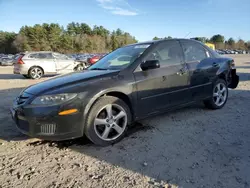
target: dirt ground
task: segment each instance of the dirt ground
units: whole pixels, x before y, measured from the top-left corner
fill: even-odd
[[[38,188],[57,187],[90,187],[101,188],[110,187],[114,188],[139,187],[143,188],[152,187],[175,187],[200,188],[204,187],[211,188],[246,188],[250,187],[250,116],[249,112],[250,104],[250,55],[236,55],[235,59],[240,80],[240,84],[236,90],[230,90],[228,102],[223,109],[214,111],[205,109],[203,105],[199,104],[145,120],[137,124],[120,143],[103,148],[95,146],[86,139],[79,139],[71,141],[57,142],[46,142],[24,136],[16,128],[8,111],[15,96],[24,88],[39,81],[23,79],[21,75],[12,75],[12,67],[0,67],[0,175],[0,188],[13,187],[17,188],[32,187]]]

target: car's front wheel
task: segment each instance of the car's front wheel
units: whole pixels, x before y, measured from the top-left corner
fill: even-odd
[[[118,98],[110,96],[106,96],[100,98],[93,106],[90,111],[88,115],[86,123],[85,132],[86,136],[95,144],[102,146],[106,146],[117,142],[121,140],[124,136],[126,132],[127,128],[131,121],[131,113],[129,108],[127,104],[122,100]]]
[[[210,99],[204,101],[205,106],[211,109],[219,109],[223,107],[226,103],[228,98],[228,88],[226,83],[225,80],[221,79],[218,79],[215,83],[213,87],[212,96]]]
[[[86,68],[85,64],[81,64],[77,65],[74,69],[74,71],[83,71],[85,68],[86,70]]]

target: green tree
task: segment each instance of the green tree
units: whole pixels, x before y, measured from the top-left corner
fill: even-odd
[[[224,36],[223,36],[219,34],[212,36],[210,40],[211,42],[216,43],[224,43],[225,39]]]
[[[119,28],[118,28],[115,33],[116,33],[117,36],[123,35],[123,31]]]
[[[235,40],[233,38],[229,38],[227,42],[230,46],[234,45],[235,44]]]
[[[156,36],[152,39],[155,40],[159,40],[160,38]]]
[[[92,34],[92,30],[90,26],[85,23],[81,23],[80,25],[81,29],[81,32],[84,34],[91,35]]]

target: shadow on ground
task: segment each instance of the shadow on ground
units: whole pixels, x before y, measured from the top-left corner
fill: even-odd
[[[250,79],[250,72],[248,73],[243,73],[241,72],[236,74],[239,75],[240,79],[240,81],[249,81]]]
[[[151,118],[146,119],[140,123],[137,123],[133,129],[132,127],[126,137],[120,142],[111,146],[105,147],[99,147],[93,144],[86,138],[77,139],[69,141],[57,142],[38,141],[28,144],[35,147],[42,144],[47,144],[51,147],[61,149],[67,148],[85,155],[87,155],[121,168],[130,170],[150,177],[158,182],[163,181],[176,185],[180,185],[184,187],[249,187],[249,176],[247,175],[250,171],[248,164],[250,153],[249,147],[250,141],[248,138],[250,131],[248,127],[248,117],[247,108],[250,104],[246,99],[250,96],[250,91],[240,90],[231,90],[229,99],[227,104],[223,109],[215,111],[206,109],[202,104],[198,104]],[[234,105],[241,105],[240,109],[234,107]]]

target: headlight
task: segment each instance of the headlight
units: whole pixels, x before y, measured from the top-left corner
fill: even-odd
[[[31,104],[34,105],[57,105],[63,103],[72,99],[76,97],[78,95],[74,93],[65,93],[63,94],[48,95],[40,96],[38,97],[33,100]]]

